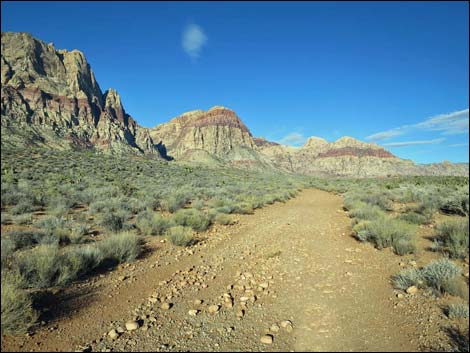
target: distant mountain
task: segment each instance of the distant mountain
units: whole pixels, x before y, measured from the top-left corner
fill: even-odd
[[[140,127],[124,110],[118,93],[111,88],[103,94],[82,52],[75,50],[56,50],[52,44],[47,44],[26,33],[13,33],[7,32],[1,34],[1,108],[2,144],[16,144],[27,143],[59,148],[94,148],[115,153],[130,152],[160,154],[149,135],[147,130]]]
[[[197,110],[185,113],[151,129],[141,127],[124,109],[119,94],[113,89],[102,92],[82,52],[75,50],[56,50],[52,44],[47,44],[26,33],[8,33],[1,34],[1,121],[2,145],[36,145],[51,148],[68,148],[93,149],[109,153],[126,153],[149,154],[158,158],[198,164],[242,167],[252,169],[273,169],[308,175],[365,176],[413,175],[468,175],[469,168],[468,164],[437,163],[429,165],[420,165],[408,160],[403,160],[375,144],[362,142],[350,137],[344,137],[330,143],[320,137],[310,137],[303,147],[286,146],[254,136],[233,110],[220,106],[215,106],[207,111]]]

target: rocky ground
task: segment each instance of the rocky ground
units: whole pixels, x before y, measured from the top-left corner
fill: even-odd
[[[43,323],[32,334],[2,338],[2,351],[124,351],[395,351],[450,350],[451,344],[445,330],[452,325],[469,326],[464,322],[452,322],[442,313],[442,306],[449,298],[436,298],[425,292],[410,294],[394,291],[389,278],[405,266],[416,266],[421,254],[401,258],[388,250],[378,251],[369,244],[360,243],[351,237],[350,219],[343,210],[341,197],[317,190],[305,190],[298,197],[283,204],[278,203],[256,211],[254,215],[238,215],[236,225],[215,227],[201,235],[201,242],[190,248],[177,248],[158,237],[148,238],[148,253],[138,261],[95,276],[62,291],[56,291],[44,299],[52,309],[42,317]]]

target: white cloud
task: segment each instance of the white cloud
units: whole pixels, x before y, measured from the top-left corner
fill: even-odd
[[[207,42],[207,37],[204,32],[202,28],[198,25],[194,24],[190,24],[184,29],[182,37],[182,46],[184,51],[192,58],[199,58],[202,48]]]
[[[437,138],[439,139],[430,140],[412,141],[398,142],[382,144],[383,146],[392,147],[402,147],[414,145],[420,145],[437,144],[442,142],[446,139],[444,138]]]
[[[374,134],[367,137],[365,139],[376,141],[383,140],[417,131],[440,131],[442,135],[447,135],[464,134],[469,132],[469,109],[463,110],[431,117],[419,123],[411,125],[405,125],[392,129]]]
[[[465,147],[469,146],[469,143],[459,143],[457,144],[452,144],[448,146],[450,147]]]
[[[280,143],[286,145],[301,145],[305,143],[306,139],[303,134],[295,132],[294,132],[287,135],[278,141]]]

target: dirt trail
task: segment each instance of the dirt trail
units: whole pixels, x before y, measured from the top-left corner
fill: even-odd
[[[390,276],[398,271],[400,258],[388,251],[378,251],[367,244],[359,243],[350,236],[350,220],[342,209],[342,199],[338,196],[318,190],[304,190],[298,197],[283,204],[278,203],[256,211],[254,215],[239,216],[237,225],[216,228],[207,234],[208,239],[190,250],[176,248],[153,237],[151,245],[154,251],[146,258],[130,266],[120,268],[102,278],[98,276],[64,292],[63,297],[81,290],[87,291],[88,297],[80,296],[68,300],[66,305],[79,309],[70,311],[63,317],[49,322],[32,337],[3,338],[1,350],[75,350],[79,346],[89,345],[92,350],[165,351],[231,351],[235,350],[282,351],[417,351],[420,327],[404,313],[389,283]],[[139,330],[122,334],[117,340],[112,341],[104,334],[136,316],[143,320],[143,326]],[[278,332],[270,332],[275,339],[271,345],[260,343],[260,337],[269,331],[271,326],[284,320],[290,320],[294,326],[291,332],[281,327]],[[158,299],[173,303],[171,310],[162,310]],[[208,314],[208,307],[213,304],[221,305],[218,314]],[[256,297],[243,306],[240,301],[241,296]],[[224,303],[223,294],[233,298],[233,307]],[[190,309],[200,310],[196,316],[187,315]],[[236,312],[244,309],[244,316],[238,320]],[[196,306],[193,299],[200,299],[204,302]],[[121,281],[116,278],[124,275],[130,278]]]

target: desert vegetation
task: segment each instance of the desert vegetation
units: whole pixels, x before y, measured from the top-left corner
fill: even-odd
[[[133,262],[141,253],[147,236],[166,236],[175,246],[191,246],[197,242],[197,234],[206,230],[213,224],[227,225],[232,222],[230,214],[251,214],[256,209],[275,202],[283,202],[296,195],[307,183],[306,178],[278,173],[263,173],[225,168],[196,168],[143,157],[99,155],[93,152],[28,150],[9,149],[7,145],[2,151],[2,205],[1,265],[2,269],[2,333],[23,332],[34,323],[39,314],[34,308],[32,292],[68,285],[78,279],[91,275],[99,268],[109,268],[123,262]]]

